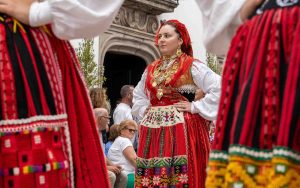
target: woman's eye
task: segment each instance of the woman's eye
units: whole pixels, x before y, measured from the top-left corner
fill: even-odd
[[[167,39],[165,38],[170,38],[170,35],[168,34],[161,34],[163,35],[159,35],[158,38],[159,39],[164,38]]]

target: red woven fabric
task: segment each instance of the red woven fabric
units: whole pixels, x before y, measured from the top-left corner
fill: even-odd
[[[207,124],[206,120],[199,116],[200,115],[187,113],[185,115],[187,131],[188,149],[189,147],[188,155],[189,163],[188,161],[189,177],[189,187],[200,188],[205,188],[206,169],[208,162],[209,153],[210,149],[210,144],[208,140],[208,132],[206,124]]]
[[[109,187],[106,166],[97,131],[93,112],[88,93],[80,73],[80,67],[73,49],[68,42],[57,39],[47,27],[33,28],[21,24],[7,16],[1,17],[0,28],[0,103],[1,107],[0,112],[0,187],[28,188],[39,187],[85,187],[89,188],[100,187]],[[17,27],[12,27],[15,23]]]
[[[270,10],[262,16],[257,16],[239,29],[237,36],[233,39],[224,70],[223,74],[222,93],[216,130],[216,135],[213,147],[218,150],[228,147],[230,143],[240,144],[253,147],[253,136],[260,141],[255,147],[271,149],[275,142],[274,135],[281,134],[279,126],[288,113],[287,109],[292,110],[291,106],[294,100],[297,77],[298,45],[294,42],[298,40],[298,36],[294,34],[299,30],[299,26],[294,24],[293,19],[298,18],[299,12],[297,7],[288,10]],[[291,88],[291,83],[295,83],[293,91]]]
[[[172,105],[177,102],[188,100],[182,94],[177,91],[177,87],[192,83],[187,79],[183,80],[179,79],[183,74],[187,78],[191,78],[190,73],[191,67],[194,60],[195,59],[183,53],[178,59],[179,62],[178,67],[167,84],[161,84],[160,87],[166,89],[163,96],[159,100],[156,95],[158,89],[152,85],[154,77],[153,74],[157,67],[161,62],[160,60],[153,62],[147,69],[148,74],[146,79],[145,88],[148,92],[152,108],[145,116],[140,125],[140,131],[136,177],[136,187],[182,187],[186,186],[191,187],[203,188],[206,175],[206,167],[208,159],[209,147],[210,149],[208,132],[205,120],[197,114],[183,113],[182,117]]]
[[[86,87],[79,72],[79,68],[74,51],[70,44],[63,41],[56,40],[54,43],[54,49],[57,49],[57,57],[58,57],[62,74],[64,93],[66,101],[66,106],[72,143],[72,149],[76,175],[75,179],[76,187],[84,187],[88,188],[99,187],[109,187],[109,184],[104,156],[99,140],[98,134],[96,129],[94,116]]]
[[[208,174],[206,185],[210,187],[225,187],[237,185],[245,187],[299,187],[300,167],[300,112],[300,36],[300,8],[298,4],[290,7],[271,7],[247,21],[239,28],[231,44],[223,72],[222,87],[222,92],[217,120],[215,136],[210,157]],[[267,2],[276,4],[275,0]]]

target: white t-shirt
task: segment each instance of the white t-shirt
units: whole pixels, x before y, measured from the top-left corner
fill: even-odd
[[[122,103],[120,103],[120,105],[119,103],[114,111],[113,116],[114,124],[119,124],[121,121],[126,120],[132,120],[131,108],[128,104]]]
[[[116,138],[109,150],[108,153],[107,157],[113,164],[120,165],[123,169],[126,174],[134,173],[135,171],[135,169],[133,165],[127,160],[123,154],[123,152],[127,147],[132,146],[133,146],[130,140],[130,139],[123,137],[120,136]]]

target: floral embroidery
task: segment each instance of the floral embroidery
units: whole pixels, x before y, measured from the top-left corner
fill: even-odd
[[[160,179],[160,177],[158,176],[154,176],[153,179],[153,184],[155,185],[159,185]]]
[[[141,125],[152,128],[158,128],[162,126],[173,126],[180,123],[184,123],[184,120],[183,113],[178,111],[177,110],[174,106],[160,106],[158,107],[151,107],[147,114],[145,116],[141,123]]]
[[[179,177],[179,181],[182,183],[187,183],[188,181],[188,176],[185,174],[181,174]]]
[[[164,158],[155,158],[147,159],[137,158],[137,171],[135,180],[136,184],[136,187],[176,187],[178,186],[187,187],[188,183],[187,156],[176,156],[172,158],[168,157]]]
[[[142,180],[142,185],[144,186],[148,186],[149,184],[150,183],[148,178],[144,177]]]

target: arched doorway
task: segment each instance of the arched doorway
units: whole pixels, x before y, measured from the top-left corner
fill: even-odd
[[[112,110],[116,107],[117,102],[120,98],[120,90],[123,85],[132,85],[136,86],[140,79],[147,65],[145,61],[141,58],[137,56],[122,53],[114,52],[106,52],[104,59],[104,63],[105,70],[104,75],[106,79],[105,83],[104,83],[103,87],[107,88],[107,94],[111,104]]]

